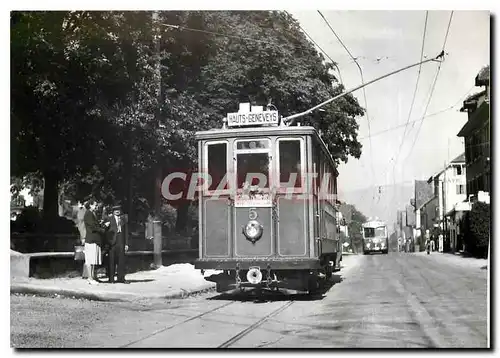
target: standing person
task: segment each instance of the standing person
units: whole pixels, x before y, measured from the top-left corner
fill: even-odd
[[[84,205],[80,202],[78,202],[78,209],[76,221],[78,230],[80,235],[81,245],[85,246],[86,232],[86,230],[84,221],[84,217],[87,210],[86,209]],[[84,262],[83,266],[82,277],[82,278],[86,279],[89,278],[90,274],[90,266]]]
[[[85,264],[90,266],[89,278],[88,279],[90,284],[97,284],[95,266],[102,264],[101,250],[100,246],[101,242],[101,235],[105,232],[104,228],[100,226],[99,222],[96,216],[97,204],[95,200],[92,199],[85,204],[87,210],[84,216],[84,220],[86,232],[85,247]]]
[[[103,212],[102,219],[102,223],[104,224],[108,223],[105,228],[105,231],[102,237],[103,239],[101,248],[102,252],[102,264],[105,268],[106,273],[106,277],[110,277],[109,267],[110,267],[109,263],[110,247],[111,249],[110,243],[114,235],[114,233],[110,231],[110,224],[110,220],[112,216],[111,208],[109,206],[105,206]]]
[[[435,250],[435,236],[431,236],[430,244],[430,248],[433,253]]]
[[[109,282],[114,282],[115,272],[117,276],[117,282],[126,283],[125,278],[125,254],[128,250],[128,234],[127,219],[126,215],[122,215],[121,207],[117,205],[112,208],[113,212],[111,217],[109,219],[110,224],[109,228],[110,234],[109,266],[108,272],[109,274]]]
[[[428,238],[426,238],[425,245],[426,250],[427,254],[430,254],[430,239]]]

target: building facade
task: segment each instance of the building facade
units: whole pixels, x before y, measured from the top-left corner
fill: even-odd
[[[470,195],[477,196],[479,191],[490,192],[490,159],[491,157],[490,146],[490,75],[489,66],[487,66],[480,71],[475,80],[475,85],[485,89],[480,92],[469,96],[463,103],[460,112],[466,112],[468,116],[468,120],[457,135],[464,138],[465,143],[466,181],[466,192]]]
[[[415,238],[421,238],[425,232],[426,226],[425,228],[426,220],[425,209],[424,205],[430,200],[434,197],[433,186],[424,180],[415,180],[415,198],[414,202],[415,212]]]
[[[433,218],[434,223],[437,224],[444,230],[446,229],[445,214],[453,208],[455,204],[467,200],[466,183],[466,176],[465,155],[461,154],[446,165],[444,169],[430,177],[427,182],[433,186],[433,196],[436,200],[431,204],[437,206],[436,214]]]

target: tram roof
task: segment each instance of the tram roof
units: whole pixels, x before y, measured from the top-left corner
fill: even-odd
[[[384,226],[386,226],[385,222],[377,220],[371,220],[373,221],[369,221],[362,224],[362,227],[372,228],[376,228]]]
[[[259,127],[225,128],[213,129],[206,131],[199,131],[195,133],[195,139],[198,140],[235,138],[239,138],[259,136],[271,136],[278,135],[282,136],[291,135],[308,135],[314,137],[318,142],[331,161],[333,166],[337,167],[329,150],[322,138],[319,135],[315,128],[311,126],[263,126]]]
[[[311,126],[261,126],[259,127],[253,127],[231,128],[224,129],[222,128],[196,132],[195,136],[197,140],[210,139],[216,139],[232,137],[242,137],[260,135],[314,135],[320,138],[315,128]]]

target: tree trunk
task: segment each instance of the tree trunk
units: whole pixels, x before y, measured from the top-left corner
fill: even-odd
[[[126,183],[125,187],[125,191],[127,198],[127,208],[124,207],[123,210],[126,210],[130,221],[134,217],[133,208],[134,210],[133,201],[133,152],[132,154],[133,146],[132,139],[132,135],[129,131],[127,154],[125,156],[125,172],[126,178],[125,183]]]
[[[162,169],[160,165],[160,161],[158,161],[156,165],[157,165],[155,176],[154,191],[154,197],[153,197],[155,216],[158,221],[160,217],[162,200],[161,198],[162,194],[161,192],[162,176]]]
[[[44,180],[43,203],[43,219],[44,223],[48,223],[52,222],[58,218],[58,213],[59,209],[58,207],[59,199],[58,190],[59,180],[57,172],[49,170],[44,171]]]

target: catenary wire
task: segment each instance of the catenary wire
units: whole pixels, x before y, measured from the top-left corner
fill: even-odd
[[[396,160],[394,161],[393,166],[396,166],[398,161],[401,150],[404,143],[404,139],[406,135],[408,124],[409,124],[412,112],[416,97],[419,82],[421,73],[422,65],[420,65],[418,71],[417,78],[409,112],[404,131],[398,151],[396,156]],[[426,32],[428,19],[428,11],[426,11],[424,26],[422,40],[421,50],[420,57],[420,61],[422,61],[424,52]]]
[[[438,78],[442,63],[439,63],[437,71],[434,79],[427,104],[422,118],[426,115],[427,111],[427,110],[432,99],[432,96],[435,89],[436,83]],[[411,148],[408,155],[407,154],[406,158],[409,158],[412,152],[419,135],[421,127],[422,127],[423,121],[421,121],[417,131],[417,135],[416,135]],[[442,51],[444,51],[446,42],[449,34],[449,30],[451,25],[451,21],[453,16],[453,11],[451,11],[450,18],[448,24],[446,33],[443,45]]]
[[[458,106],[462,102],[465,97],[467,97],[471,90],[475,88],[474,84],[467,92],[464,96],[460,97],[459,101],[453,105],[433,113],[426,115],[422,118],[417,119],[409,122],[410,123],[414,123],[419,122],[426,119],[426,118],[433,117],[435,116],[451,110]],[[384,130],[374,133],[371,136],[373,137],[399,129],[406,126],[406,124],[402,124],[400,125],[388,128]],[[368,137],[369,136],[365,136],[357,138],[359,140],[367,139]]]
[[[303,27],[299,25],[299,27],[314,45],[316,45],[323,54],[330,60],[332,64],[337,70],[338,76],[339,74],[339,79],[342,85],[343,85],[343,81],[341,75],[340,70],[337,64],[317,43],[306,31]]]
[[[355,63],[359,70],[361,79],[363,85],[365,83],[362,69],[356,59],[349,50],[337,34],[329,22],[319,9],[317,11],[340,43]],[[362,88],[365,105],[365,112],[367,120],[368,130],[370,137],[371,130],[370,121],[366,96],[366,91],[364,87]],[[371,136],[370,138],[370,155],[372,160],[370,160],[372,175],[375,180],[375,175],[373,163],[373,145],[372,147]]]

